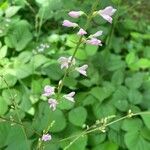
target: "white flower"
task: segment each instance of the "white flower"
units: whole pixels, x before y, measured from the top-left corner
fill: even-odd
[[[58,61],[61,65],[61,69],[66,68],[70,67],[69,66],[69,63],[71,63],[71,58],[73,57],[66,58],[68,57],[60,57],[58,60]],[[74,66],[75,62],[75,59],[73,59],[72,63]]]
[[[68,94],[63,96],[64,98],[72,102],[76,102],[74,100],[74,97],[73,97],[75,94],[75,92],[72,92]]]
[[[55,87],[52,87],[48,85],[47,84],[44,88],[44,91],[43,96],[50,96],[55,94],[54,89],[55,91]]]
[[[50,108],[52,108],[52,111],[55,111],[56,109],[56,107],[58,103],[56,99],[50,98],[48,101]]]
[[[89,36],[89,38],[96,38],[102,35],[103,31],[98,31],[94,34]]]
[[[116,8],[115,10],[112,6],[109,6],[105,8],[105,9],[97,11],[99,12],[97,13],[110,23],[112,23],[112,15],[116,12]]]
[[[87,76],[86,70],[88,67],[88,65],[84,65],[80,67],[76,67],[75,70],[79,72],[81,74],[85,76]]]

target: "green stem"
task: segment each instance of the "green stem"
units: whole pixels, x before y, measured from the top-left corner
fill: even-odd
[[[103,127],[99,125],[100,126],[97,125],[96,127],[89,130],[89,129],[82,132],[82,133],[68,137],[58,141],[59,142],[61,142],[69,140],[73,138],[77,139],[80,138],[80,137],[85,135],[96,131],[100,131],[100,127]],[[134,116],[145,115],[150,115],[150,112],[148,111],[143,112],[133,113],[131,117],[129,115],[129,114],[120,118],[105,124],[105,127],[107,127],[111,125],[121,121],[125,119],[134,117]],[[58,142],[54,142],[52,143],[56,143]]]

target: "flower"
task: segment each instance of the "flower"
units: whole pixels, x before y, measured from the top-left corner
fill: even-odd
[[[55,94],[54,91],[55,87],[52,87],[48,85],[47,84],[44,88],[44,94],[42,95],[46,96],[50,96],[54,94]]]
[[[42,141],[50,141],[52,138],[50,134],[43,134],[42,137]]]
[[[102,35],[103,31],[98,31],[94,34],[89,36],[89,38],[94,38],[98,37]]]
[[[76,67],[75,70],[79,72],[81,74],[85,76],[87,76],[86,71],[86,70],[88,67],[88,65],[84,65],[80,67]]]
[[[52,108],[52,111],[55,111],[56,109],[56,107],[58,103],[56,99],[50,98],[48,101],[50,108]]]
[[[77,34],[80,35],[84,35],[88,33],[83,29],[81,28],[78,32]]]
[[[73,18],[77,18],[84,14],[84,12],[82,11],[70,11],[68,14],[69,16]]]
[[[63,96],[64,98],[72,102],[75,102],[73,97],[75,94],[75,92],[72,92],[68,94]]]
[[[62,25],[66,27],[77,27],[79,25],[68,20],[64,20]]]
[[[86,41],[86,43],[93,45],[96,45],[99,46],[97,45],[102,46],[101,42],[102,41],[96,38],[91,38],[91,39]]]
[[[69,63],[71,63],[71,58],[73,57],[66,58],[68,57],[60,57],[58,60],[58,61],[61,65],[61,69],[66,68],[70,67],[69,66]],[[72,62],[73,66],[75,63],[75,59],[73,59]]]
[[[97,11],[99,12],[97,13],[110,23],[112,23],[112,17],[111,16],[116,12],[116,8],[115,10],[112,6],[109,6],[105,8],[105,9]]]

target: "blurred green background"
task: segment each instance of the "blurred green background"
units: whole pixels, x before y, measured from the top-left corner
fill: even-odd
[[[62,77],[64,73],[60,68],[57,59],[61,56],[69,56],[74,52],[75,43],[78,39],[76,32],[78,31],[62,27],[62,23],[65,18],[80,24],[81,28],[85,23],[85,18],[72,19],[66,14],[72,10],[81,10],[89,13],[92,5],[95,0],[0,0],[0,75],[4,77],[0,79],[0,150],[34,150],[40,137],[37,133],[41,135],[43,130],[54,120],[56,121],[50,131],[54,140],[46,144],[44,150],[62,150],[71,140],[59,142],[60,139],[79,133],[84,130],[82,125],[92,125],[97,120],[116,114],[118,118],[126,115],[128,111],[137,112],[146,111],[150,109],[150,16],[150,0],[100,0],[97,11],[111,5],[118,10],[113,17],[113,25],[108,23],[99,16],[93,19],[87,31],[92,34],[99,30],[104,30],[101,39],[104,46],[100,47],[86,45],[78,50],[76,57],[78,65],[87,64],[89,65],[87,78],[74,73],[66,78],[64,87],[62,93],[67,93],[72,90],[76,91],[75,104],[69,102],[63,101],[58,105],[58,109],[53,113],[49,108],[46,100],[42,95],[44,86],[48,84],[56,86],[58,82]],[[98,132],[79,138],[75,143],[70,146],[69,150],[150,150],[150,115],[126,119],[108,127],[105,133]],[[24,136],[23,127],[12,122],[19,121],[13,106],[14,102],[16,103],[19,117],[22,121],[27,137]],[[3,117],[9,119],[4,121]],[[6,83],[3,78],[8,82]]]

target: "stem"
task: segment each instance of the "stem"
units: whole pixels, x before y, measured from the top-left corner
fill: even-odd
[[[99,125],[100,126],[97,125],[96,127],[89,130],[89,129],[82,132],[82,133],[68,137],[58,141],[59,142],[61,142],[69,140],[73,138],[75,138],[73,141],[75,140],[75,141],[82,136],[83,136],[90,133],[97,131],[101,131],[100,128],[101,127],[103,126]],[[123,120],[129,118],[136,116],[142,115],[146,114],[144,115],[150,115],[150,111],[147,111],[143,112],[133,113],[131,117],[130,117],[128,113],[127,115],[115,120],[105,124],[105,127],[107,127],[118,122]],[[58,142],[54,142],[52,143],[56,143]],[[74,144],[72,142],[70,143]]]

